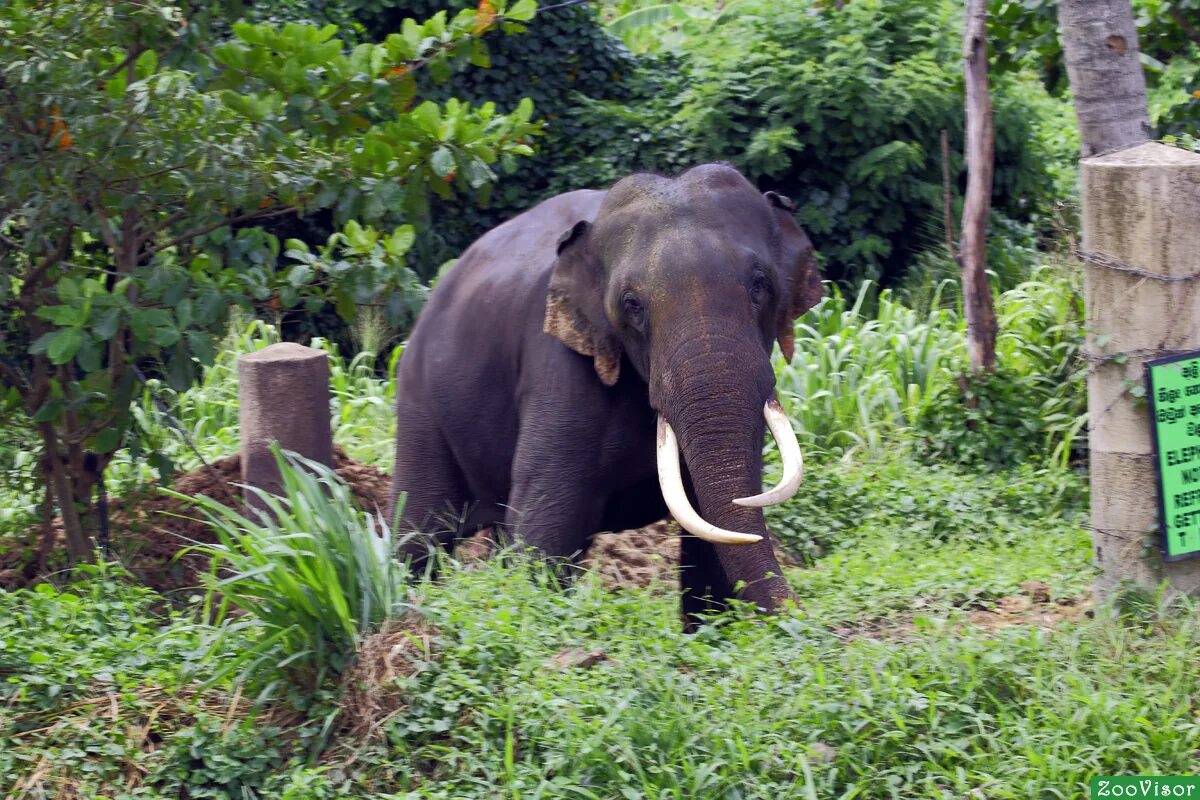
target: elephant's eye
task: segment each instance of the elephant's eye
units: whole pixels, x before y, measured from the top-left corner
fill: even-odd
[[[752,303],[757,308],[761,307],[769,301],[772,290],[769,279],[764,273],[756,270],[753,275],[750,288],[750,295]]]
[[[626,291],[623,296],[622,301],[623,311],[626,319],[630,325],[640,331],[644,329],[645,321],[645,310],[643,305],[632,292]]]

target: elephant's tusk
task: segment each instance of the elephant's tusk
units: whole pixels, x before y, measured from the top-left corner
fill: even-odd
[[[794,432],[784,411],[776,399],[770,398],[764,406],[764,415],[767,424],[779,448],[783,467],[783,477],[776,487],[753,496],[732,500],[736,504],[749,507],[763,507],[782,503],[791,498],[797,491],[803,476],[803,464],[801,451]]]
[[[692,506],[685,493],[680,468],[680,455],[675,434],[664,418],[659,414],[657,426],[657,462],[660,485],[668,510],[683,529],[701,539],[716,544],[751,544],[761,541],[762,536],[725,530],[705,521]]]

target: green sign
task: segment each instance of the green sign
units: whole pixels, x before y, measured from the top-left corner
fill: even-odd
[[[1163,555],[1168,561],[1200,555],[1200,351],[1153,361],[1146,365],[1158,482]]]

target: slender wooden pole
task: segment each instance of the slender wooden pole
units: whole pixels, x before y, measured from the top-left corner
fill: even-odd
[[[968,331],[968,350],[970,367],[975,371],[990,370],[994,368],[997,325],[992,296],[986,271],[986,236],[994,169],[994,129],[989,93],[986,26],[987,20],[986,0],[967,0],[967,17],[963,48],[966,95],[966,155],[968,182],[964,205],[961,238],[962,283]]]

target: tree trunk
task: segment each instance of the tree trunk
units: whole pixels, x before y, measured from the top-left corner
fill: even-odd
[[[1145,80],[1139,57],[1139,47],[1131,0],[1059,0],[1058,11],[1065,59],[1081,137],[1081,151],[1084,158],[1142,143],[1150,138]]]
[[[92,544],[85,530],[84,523],[90,498],[90,486],[86,489],[81,489],[77,481],[73,479],[69,453],[63,453],[59,438],[50,423],[38,423],[42,434],[48,474],[60,513],[71,561],[77,563],[90,560],[92,553]]]
[[[968,182],[964,205],[961,239],[961,256],[964,304],[967,319],[969,363],[973,371],[990,370],[994,368],[997,327],[992,295],[986,271],[986,236],[994,169],[994,128],[989,94],[986,25],[987,21],[986,0],[968,0],[966,26],[964,36],[964,75],[966,91],[966,155]]]

